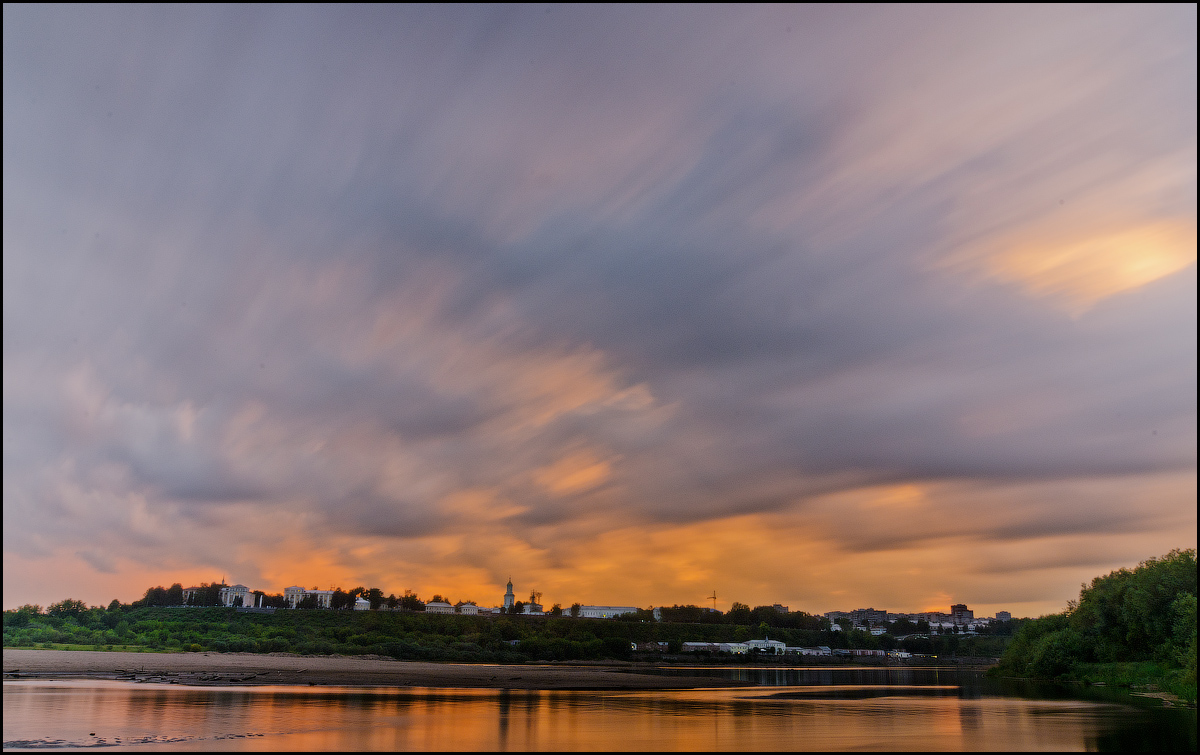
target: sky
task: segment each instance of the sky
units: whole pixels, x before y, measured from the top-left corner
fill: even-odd
[[[951,603],[1027,617],[1060,611],[1092,577],[1196,544],[1197,88],[1196,5],[854,6],[5,6],[3,10],[3,604],[134,601],[150,586],[221,580],[264,590],[368,586],[498,605],[510,576],[519,599],[538,589],[545,604],[656,605],[783,604],[794,610],[948,611]]]

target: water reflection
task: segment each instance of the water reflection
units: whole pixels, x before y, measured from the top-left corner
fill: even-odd
[[[1189,749],[1195,749],[1195,712],[1154,710],[1096,701],[1010,697],[990,694],[979,681],[922,669],[769,670],[778,683],[760,687],[638,692],[326,688],[305,687],[193,688],[108,682],[21,682],[4,684],[4,748],[109,746],[128,749],[207,750],[211,749],[376,750],[479,749],[486,750],[574,749],[590,750],[697,749],[738,750]],[[730,671],[760,673],[762,668]]]

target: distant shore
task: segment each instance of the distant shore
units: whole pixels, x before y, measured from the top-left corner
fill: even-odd
[[[68,651],[4,648],[3,653],[3,680],[93,679],[208,686],[292,685],[577,690],[653,690],[745,686],[748,683],[704,677],[662,676],[637,672],[636,667],[616,665],[481,665],[399,661],[384,657],[300,656],[289,654],[218,653],[141,653],[93,651]]]

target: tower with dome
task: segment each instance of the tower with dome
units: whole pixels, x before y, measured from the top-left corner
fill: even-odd
[[[507,591],[503,600],[503,607],[506,612],[513,608],[515,601],[515,596],[513,590],[513,585],[510,577],[507,584]]]

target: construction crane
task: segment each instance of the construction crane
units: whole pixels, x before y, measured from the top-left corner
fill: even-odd
[[[705,599],[711,599],[713,602],[713,610],[716,611],[716,605],[717,595],[715,589],[713,594]]]

